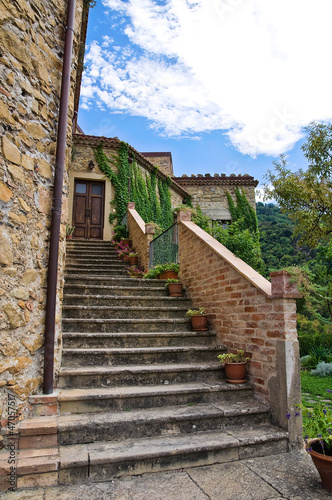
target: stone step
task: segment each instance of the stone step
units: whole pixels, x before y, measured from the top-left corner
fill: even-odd
[[[192,331],[190,332],[165,332],[161,333],[151,332],[134,333],[136,332],[114,333],[101,333],[63,332],[63,348],[91,348],[95,347],[100,348],[123,347],[152,347],[173,346],[214,345],[216,337],[214,331],[206,332],[198,332]]]
[[[103,306],[99,305],[63,305],[62,310],[63,318],[100,319],[119,319],[123,318],[126,319],[130,318],[141,319],[155,319],[162,318],[167,319],[186,318],[186,311],[188,310],[188,306],[181,306],[177,305],[177,302],[172,302],[165,307],[160,306],[156,307],[148,307],[137,304],[137,306],[133,305],[130,306],[108,305]]]
[[[191,382],[199,382],[216,383],[225,379],[223,367],[217,362],[197,363],[189,363],[142,365],[108,366],[77,367],[61,367],[57,387],[62,388],[106,387],[162,384],[166,385],[171,384],[177,384]]]
[[[182,306],[187,310],[191,305],[191,301],[183,297],[175,297],[165,296],[157,297],[153,295],[144,296],[136,295],[125,296],[111,295],[94,295],[72,294],[66,293],[63,302],[66,306],[101,306],[119,307],[123,306],[142,307],[146,308],[150,306],[158,308],[161,307],[165,308]]]
[[[75,257],[68,257],[67,255],[66,262],[66,267],[75,267],[73,266],[84,268],[85,266],[90,267],[94,266],[96,267],[103,266],[107,266],[120,267],[124,268],[128,266],[130,262],[124,262],[112,257],[106,256],[102,258],[97,258],[91,255],[87,258]]]
[[[77,265],[73,264],[69,264],[71,265],[66,266],[65,270],[66,274],[71,274],[75,273],[78,274],[82,273],[87,274],[97,274],[97,275],[101,273],[105,274],[109,273],[114,274],[127,274],[126,267],[121,265],[103,264],[97,265],[99,264],[84,265],[83,267],[81,264]]]
[[[69,285],[72,286],[76,285],[97,286],[113,286],[125,288],[139,287],[137,288],[145,287],[147,288],[152,287],[165,288],[165,284],[167,280],[146,279],[134,278],[118,276],[117,277],[111,276],[88,276],[84,274],[70,274],[65,276],[65,286]]]
[[[185,317],[184,318],[168,319],[150,319],[146,318],[142,319],[128,319],[124,318],[120,319],[93,319],[71,318],[62,318],[63,332],[93,332],[98,331],[99,333],[108,332],[129,332],[173,332],[192,331],[189,318]]]
[[[125,297],[139,295],[140,297],[153,296],[154,298],[159,297],[168,297],[168,291],[163,285],[159,286],[113,286],[104,286],[88,284],[70,284],[66,279],[65,287],[64,300],[71,296],[75,295],[83,297],[86,296],[96,296],[107,295],[119,297]]]
[[[181,406],[134,410],[130,411],[62,415],[58,416],[58,444],[63,445],[69,445],[102,441],[118,442],[122,440],[137,439],[148,437],[179,435],[187,434],[189,439],[192,435],[198,432],[217,430],[222,431],[231,426],[265,425],[269,423],[269,410],[267,406],[252,399],[248,399],[242,403],[221,402],[213,404],[208,403],[189,406]]]
[[[162,407],[166,406],[191,405],[202,403],[238,402],[240,398],[242,402],[248,398],[252,398],[253,394],[253,388],[249,383],[234,385],[228,384],[225,382],[220,382],[216,384],[211,384],[196,382],[195,383],[146,386],[134,386],[111,388],[88,388],[60,389],[59,394],[59,403],[61,413],[92,413],[110,411],[130,411],[136,409]]]
[[[147,472],[153,472],[188,467],[235,461],[278,453],[286,453],[287,449],[287,434],[278,428],[267,425],[257,425],[250,427],[234,428],[230,427],[223,431],[201,432],[191,435],[175,435],[122,441],[118,443],[102,442],[60,447],[60,465],[59,476],[61,484],[70,484],[75,480],[88,480],[94,482],[110,480],[112,478],[130,474],[135,475]]]
[[[186,346],[182,347],[159,347],[137,348],[129,348],[73,349],[63,348],[62,367],[93,366],[120,366],[139,363],[144,365],[148,364],[173,363],[183,363],[196,362],[217,361],[217,356],[224,349],[219,346]]]
[[[114,244],[110,241],[96,240],[85,240],[73,239],[71,240],[67,240],[66,244],[66,248],[94,248],[92,247],[99,248],[114,248]]]

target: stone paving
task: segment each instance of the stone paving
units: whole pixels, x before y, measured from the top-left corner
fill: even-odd
[[[290,453],[208,466],[196,467],[167,472],[145,474],[138,476],[126,476],[106,482],[21,490],[11,493],[0,493],[0,498],[10,500],[158,500],[317,500],[332,499],[332,493],[322,488],[317,471],[305,451]]]

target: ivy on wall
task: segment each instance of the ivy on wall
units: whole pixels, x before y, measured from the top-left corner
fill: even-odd
[[[163,229],[167,229],[173,222],[171,202],[171,195],[169,187],[171,182],[169,177],[165,180],[161,179],[157,179],[158,168],[156,167],[151,173],[147,172],[144,174],[136,161],[129,165],[128,158],[129,144],[121,142],[118,154],[109,159],[105,154],[101,145],[94,149],[95,158],[99,167],[105,175],[109,178],[115,189],[115,199],[111,202],[116,208],[115,213],[111,213],[109,217],[110,223],[113,223],[116,218],[119,223],[127,212],[127,205],[129,201],[135,202],[135,208],[145,222],[153,222]],[[117,168],[117,173],[111,169],[110,162]],[[129,193],[129,178],[130,180],[130,196]]]

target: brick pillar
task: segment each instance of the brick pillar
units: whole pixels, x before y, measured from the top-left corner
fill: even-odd
[[[271,408],[273,417],[277,424],[288,430],[289,434],[289,443],[291,449],[296,449],[302,447],[302,422],[300,418],[296,418],[294,408],[301,403],[300,359],[299,348],[299,343],[297,339],[296,324],[296,303],[294,299],[299,298],[302,296],[298,291],[295,283],[292,283],[289,274],[285,271],[270,272],[271,280],[271,284],[272,298],[279,302],[279,309],[283,312],[284,334],[284,338],[276,340],[276,351],[275,355],[276,375],[269,382],[269,388],[272,396],[271,401]],[[291,418],[287,418],[288,412],[291,412]]]

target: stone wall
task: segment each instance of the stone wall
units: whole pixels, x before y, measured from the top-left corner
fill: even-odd
[[[219,342],[228,347],[232,352],[242,348],[250,358],[249,368],[250,378],[255,387],[256,394],[270,404],[275,422],[293,433],[290,441],[299,442],[300,437],[298,429],[290,429],[286,416],[288,410],[300,402],[299,351],[296,326],[296,299],[299,295],[293,286],[284,283],[285,275],[276,272],[272,279],[272,285],[264,278],[212,237],[189,220],[188,213],[179,212],[179,255],[181,279],[193,303],[194,308],[203,307],[209,315],[210,324],[217,333]]]
[[[165,174],[171,176],[173,175],[173,169],[172,156],[170,152],[158,153],[148,152],[144,152],[140,154],[145,158],[149,160],[154,166],[158,166],[159,169]]]
[[[67,2],[63,0],[25,0],[11,2],[0,0],[0,182],[0,270],[1,276],[0,303],[0,382],[2,386],[7,385],[20,399],[19,409],[26,413],[27,409],[26,399],[28,395],[40,391],[42,379],[46,285],[50,216],[55,159],[57,126],[58,117]],[[61,342],[60,333],[60,314],[61,284],[63,276],[65,225],[67,217],[68,174],[65,178],[60,251],[57,313],[56,322],[56,366],[59,367]],[[67,161],[70,155],[71,127],[74,110],[74,94],[83,9],[83,0],[76,0],[76,8],[72,81],[69,108]],[[4,394],[1,402],[3,411]]]
[[[213,220],[219,220],[226,221],[231,220],[226,193],[229,192],[235,201],[235,192],[237,187],[244,191],[251,206],[256,210],[255,197],[255,188],[257,184],[253,177],[247,175],[241,176],[220,176],[216,174],[214,177],[202,175],[189,177],[185,175],[181,177],[173,177],[173,180],[189,193],[191,197],[193,207],[200,206],[204,214]]]

